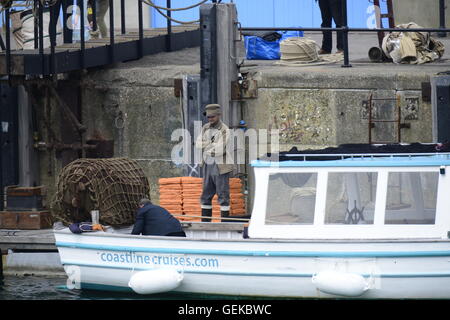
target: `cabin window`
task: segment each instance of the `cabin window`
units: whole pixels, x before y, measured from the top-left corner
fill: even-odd
[[[386,203],[385,224],[434,224],[435,220],[438,184],[439,172],[390,172],[388,179],[387,198]]]
[[[266,224],[313,224],[316,198],[317,173],[278,173],[276,174],[270,174],[269,179],[268,195],[267,200]]]
[[[377,184],[377,172],[330,172],[328,175],[328,180],[326,204],[325,224],[373,224]]]

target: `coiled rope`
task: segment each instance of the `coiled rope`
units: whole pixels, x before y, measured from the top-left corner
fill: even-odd
[[[314,62],[319,60],[319,57],[317,48],[317,44],[314,40],[306,38],[298,37],[291,37],[281,41],[280,46],[281,60],[289,61],[302,62]]]
[[[192,6],[177,8],[168,8],[155,5],[152,0],[143,0],[143,4],[144,3],[156,9],[156,11],[167,19],[177,23],[184,24],[192,24],[197,23],[201,20],[185,21],[181,21],[170,17],[161,11],[161,10],[174,11],[181,11],[191,9],[200,5],[208,1],[209,0],[203,0],[196,4],[190,5]]]
[[[300,37],[290,37],[280,42],[280,50],[281,56],[280,60],[282,60],[276,64],[292,66],[293,65],[315,65],[333,63],[340,61],[344,58],[342,54],[319,55],[318,52],[319,47],[315,41],[311,39]]]

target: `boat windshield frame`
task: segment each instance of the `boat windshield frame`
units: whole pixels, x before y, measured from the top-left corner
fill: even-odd
[[[441,154],[406,154],[346,155],[340,160],[311,161],[307,160],[308,156],[318,157],[318,155],[305,155],[305,160],[301,161],[291,161],[275,162],[257,161],[252,163],[255,175],[255,196],[249,230],[249,238],[294,239],[414,239],[420,238],[447,239],[450,228],[450,214],[445,214],[450,205],[450,197],[446,195],[445,190],[450,190],[450,154],[446,153]],[[389,173],[410,173],[412,172],[436,172],[438,176],[434,224],[391,224],[385,223]],[[377,177],[373,224],[325,224],[325,213],[327,193],[328,174],[334,172],[348,173],[361,172],[377,172]],[[267,224],[266,217],[270,175],[280,173],[317,173],[316,196],[315,201],[314,222],[310,224]],[[331,157],[337,157],[333,153]]]

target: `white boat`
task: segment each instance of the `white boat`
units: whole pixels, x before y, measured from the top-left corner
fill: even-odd
[[[256,182],[254,205],[248,230],[249,239],[243,237],[243,223],[191,223],[191,228],[186,229],[187,237],[136,236],[119,232],[98,232],[74,234],[67,229],[55,230],[56,245],[70,281],[81,288],[111,290],[127,290],[145,294],[168,291],[241,296],[328,298],[345,297],[368,299],[385,298],[450,298],[450,170],[450,154],[444,153],[434,154],[333,155],[336,160],[312,161],[305,154],[293,161],[275,162],[256,161],[252,163]]]

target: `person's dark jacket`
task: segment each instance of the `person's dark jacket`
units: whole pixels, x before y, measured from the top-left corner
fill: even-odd
[[[136,220],[132,232],[133,235],[151,235],[164,236],[169,234],[183,231],[180,222],[175,218],[165,209],[159,206],[148,203],[146,205],[138,210],[136,216]]]

